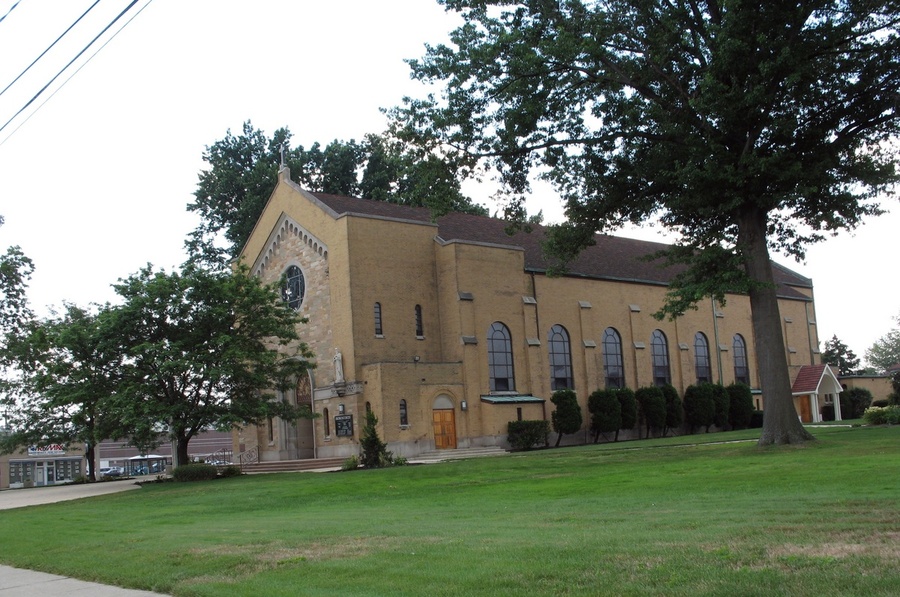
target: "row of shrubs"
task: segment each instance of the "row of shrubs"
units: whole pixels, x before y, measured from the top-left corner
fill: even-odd
[[[873,406],[865,410],[863,414],[863,418],[869,425],[893,425],[900,424],[900,405],[887,405],[885,406]]]
[[[211,464],[201,463],[192,463],[175,467],[172,473],[173,480],[181,482],[213,480],[218,477],[230,477],[242,475],[240,468],[234,465],[230,465],[223,468],[220,472],[217,467]]]
[[[686,428],[691,433],[703,428],[707,433],[713,425],[723,430],[762,426],[762,418],[754,412],[751,389],[741,382],[725,387],[720,384],[701,383],[687,387],[683,401],[673,385],[645,387],[634,391],[629,388],[597,390],[588,397],[588,410],[591,416],[590,429],[594,443],[598,442],[601,435],[614,434],[614,441],[619,441],[619,430],[631,430],[640,425],[638,433],[648,437],[654,434],[666,435],[672,430]],[[551,400],[557,406],[551,417],[553,430],[558,433],[557,446],[563,433],[574,433],[581,428],[581,412],[574,392],[570,390],[555,391]],[[530,449],[536,446],[548,445],[547,437],[550,431],[550,421],[511,421],[508,425],[508,441],[513,449]]]

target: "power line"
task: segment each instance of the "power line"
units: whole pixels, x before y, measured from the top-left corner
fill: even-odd
[[[0,22],[2,22],[19,4],[21,0],[17,0],[9,9],[6,14],[5,14],[1,17],[0,18]]]
[[[1,96],[26,73],[51,49],[73,28],[101,1],[97,0],[74,22],[24,70],[10,83],[0,92],[0,96]]]
[[[113,25],[139,1],[137,0],[132,0],[132,2],[124,9],[63,68],[39,91],[0,128],[0,133],[18,116],[32,104],[40,95],[92,45]]]

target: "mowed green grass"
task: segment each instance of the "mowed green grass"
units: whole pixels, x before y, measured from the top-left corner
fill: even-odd
[[[704,435],[550,450],[439,464],[347,473],[254,475],[202,483],[158,484],[111,496],[0,512],[0,563],[177,595],[267,596],[292,595],[787,595],[898,595],[900,583],[900,428],[816,428],[817,441],[800,447],[758,448],[753,441],[688,445],[692,441],[716,441],[754,437],[759,431]]]

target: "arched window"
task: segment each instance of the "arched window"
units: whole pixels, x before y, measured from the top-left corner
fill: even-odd
[[[400,426],[408,426],[409,424],[408,418],[407,403],[405,399],[401,399],[399,404]]]
[[[624,388],[624,373],[621,338],[618,332],[614,328],[610,327],[604,331],[603,342],[603,350],[605,381],[606,388]]]
[[[420,338],[424,336],[423,324],[422,313],[422,309],[420,305],[415,305],[415,325],[416,337]]]
[[[733,352],[734,364],[735,382],[743,383],[750,386],[750,379],[745,341],[740,334],[735,334],[733,341]]]
[[[324,407],[323,412],[324,433],[325,437],[330,437],[330,424],[329,409]]]
[[[300,308],[305,294],[305,280],[301,269],[295,265],[290,265],[285,272],[282,290],[282,298],[288,305],[292,309],[296,310]]]
[[[653,333],[651,337],[651,352],[653,372],[653,383],[657,386],[662,386],[670,383],[671,379],[669,363],[669,356],[666,336],[663,332],[657,329]]]
[[[490,385],[490,391],[515,391],[515,384],[513,366],[513,357],[510,331],[502,322],[494,322],[489,329],[488,338],[488,357]]]
[[[369,401],[368,400],[365,404],[365,409],[366,413],[370,413],[371,411],[371,405]]]
[[[695,358],[695,366],[697,381],[699,383],[712,381],[709,348],[707,337],[702,332],[698,332],[695,336],[694,342]]]
[[[382,311],[380,302],[375,302],[374,307],[374,327],[376,336],[383,336],[382,315]]]
[[[566,329],[560,325],[555,325],[550,328],[548,341],[549,349],[549,358],[551,373],[551,390],[573,389],[573,381],[570,344],[569,335]]]

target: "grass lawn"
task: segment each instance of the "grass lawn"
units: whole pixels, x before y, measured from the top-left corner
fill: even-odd
[[[835,427],[814,429],[819,441],[799,447],[759,448],[751,441],[687,445],[693,441],[740,440],[758,436],[758,430],[559,449],[431,465],[347,473],[255,475],[209,482],[153,484],[134,492],[0,512],[0,563],[181,596],[384,595],[696,595],[749,596],[898,595],[900,572],[900,427]]]

